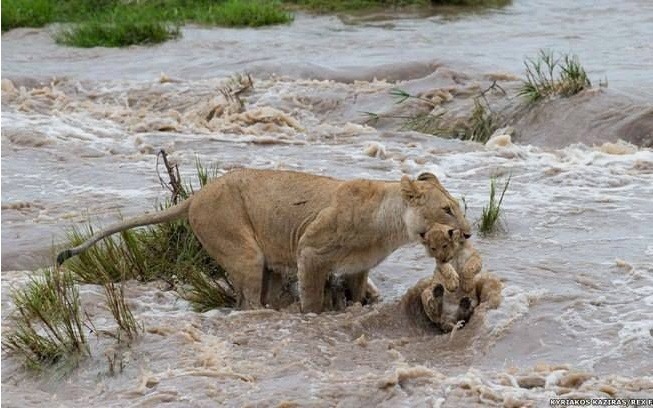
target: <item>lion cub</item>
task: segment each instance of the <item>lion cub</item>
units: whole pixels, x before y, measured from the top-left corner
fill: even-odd
[[[436,225],[425,234],[423,240],[428,249],[428,253],[436,259],[436,268],[432,277],[421,282],[417,286],[421,288],[419,296],[422,310],[428,319],[444,332],[449,332],[460,322],[464,323],[468,321],[477,305],[481,302],[490,300],[491,306],[497,307],[500,300],[500,282],[485,275],[479,275],[482,268],[482,261],[480,256],[469,240],[462,239],[460,232],[443,225]],[[498,299],[487,299],[499,296]]]
[[[426,245],[429,255],[436,259],[436,269],[435,274],[440,274],[445,288],[449,291],[453,291],[457,290],[459,285],[463,292],[468,293],[473,290],[474,282],[474,277],[482,270],[482,260],[479,254],[469,240],[463,239],[459,230],[455,230],[445,225],[437,224],[423,236],[423,243]]]

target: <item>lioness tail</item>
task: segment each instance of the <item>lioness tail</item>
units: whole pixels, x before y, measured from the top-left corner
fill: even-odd
[[[57,257],[57,264],[60,265],[69,258],[78,254],[86,250],[100,240],[113,234],[119,232],[136,227],[161,223],[175,220],[183,218],[187,216],[190,203],[193,197],[192,196],[181,203],[162,211],[151,214],[136,217],[129,219],[105,229],[97,232],[90,237],[83,243],[73,248],[67,249],[59,253]]]

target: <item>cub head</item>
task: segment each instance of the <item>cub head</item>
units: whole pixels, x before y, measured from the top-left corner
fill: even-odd
[[[461,235],[459,230],[455,230],[447,225],[435,224],[425,233],[422,242],[425,246],[429,255],[441,263],[446,263],[452,260],[460,246],[460,237]]]
[[[471,227],[458,203],[441,184],[435,175],[428,173],[421,173],[415,181],[406,176],[402,177],[400,185],[402,197],[407,203],[410,210],[407,214],[406,221],[412,239],[425,238],[425,233],[435,224],[445,225],[455,230],[459,230],[463,239],[471,238]]]

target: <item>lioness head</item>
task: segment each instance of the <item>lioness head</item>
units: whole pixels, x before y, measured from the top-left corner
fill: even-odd
[[[425,234],[434,224],[441,224],[460,231],[463,238],[467,240],[471,235],[471,227],[459,205],[458,201],[452,197],[439,181],[436,176],[430,173],[421,173],[415,181],[405,176],[401,178],[401,191],[403,199],[408,203],[410,210],[406,220],[409,230],[412,239],[425,238]]]
[[[459,230],[455,230],[447,225],[436,224],[424,234],[423,243],[425,246],[429,255],[442,263],[446,263],[452,260],[460,246],[460,237],[461,235]]]

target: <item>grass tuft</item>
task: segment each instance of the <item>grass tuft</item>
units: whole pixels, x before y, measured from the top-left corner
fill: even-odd
[[[185,299],[190,302],[194,310],[198,312],[203,312],[217,308],[233,305],[235,301],[235,293],[227,280],[223,279],[216,279],[215,273],[212,275],[204,269],[191,263],[188,263],[182,273],[181,276],[187,287],[181,291],[181,296]]]
[[[143,326],[137,322],[125,300],[124,293],[124,283],[117,285],[113,282],[110,281],[103,284],[108,306],[118,326],[118,331],[115,338],[121,343],[123,340],[123,332],[129,341],[135,340],[143,330]]]
[[[55,13],[55,5],[52,0],[2,0],[1,26],[2,32],[19,27],[41,27],[54,21]]]
[[[122,232],[118,238],[110,237],[102,241],[75,257],[68,260],[65,268],[72,272],[78,282],[93,284],[104,284],[108,282],[118,282],[124,279],[136,279],[140,281],[147,281],[153,279],[149,273],[148,260],[145,253],[146,249],[141,247],[141,238],[139,232],[135,230],[128,230]],[[68,234],[68,241],[66,245],[75,246],[80,244],[93,234],[94,230],[92,226],[88,225],[83,229],[73,228]]]
[[[401,117],[394,117],[405,120],[401,129],[408,130],[414,130],[423,133],[430,134],[446,138],[453,138],[483,143],[487,142],[496,129],[499,127],[497,116],[488,108],[484,98],[482,96],[474,98],[474,107],[468,116],[457,120],[452,123],[446,120],[445,115],[446,111],[442,110],[436,113],[422,113]],[[402,103],[410,99],[421,101],[435,107],[434,103],[428,99],[413,95],[405,91],[398,89],[391,90],[391,95],[396,98],[396,103]],[[370,117],[372,121],[378,120],[381,116],[376,114],[365,112]]]
[[[60,30],[55,36],[55,40],[61,44],[72,46],[87,48],[98,46],[109,47],[120,47],[132,45],[147,45],[160,43],[180,36],[180,29],[178,24],[162,20],[159,14],[153,10],[145,9],[137,13],[131,6],[120,5],[110,10],[102,13],[96,14],[80,23]]]
[[[496,198],[496,189],[497,181],[495,177],[491,177],[490,190],[490,196],[488,205],[482,209],[482,214],[478,224],[479,231],[483,234],[487,235],[495,231],[499,226],[498,222],[501,214],[501,205],[505,194],[509,186],[511,175],[504,185],[500,196],[498,200]]]
[[[14,326],[2,341],[2,347],[23,357],[27,367],[37,369],[49,364],[75,362],[81,357],[90,353],[84,333],[84,322],[80,311],[79,294],[71,273],[52,269],[45,269],[40,274],[32,275],[26,287],[12,292],[11,297],[16,307],[16,311],[10,318]]]
[[[203,1],[188,2],[188,6],[179,8],[181,16],[185,20],[200,24],[224,26],[229,27],[257,27],[270,25],[285,24],[292,22],[294,18],[292,14],[284,10],[279,2],[275,1],[247,0],[229,0],[221,2],[202,0]]]
[[[540,50],[536,58],[529,58],[524,62],[526,69],[526,78],[521,87],[518,94],[526,99],[530,102],[534,102],[549,97],[559,95],[559,96],[568,97],[576,94],[583,90],[591,87],[591,83],[577,56],[566,54],[561,57],[556,57],[552,51]]]

